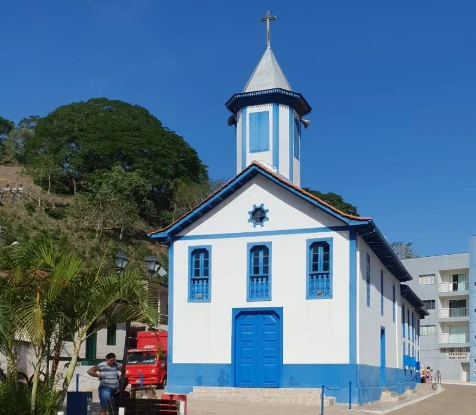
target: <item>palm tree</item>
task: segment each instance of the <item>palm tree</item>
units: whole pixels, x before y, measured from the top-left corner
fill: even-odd
[[[66,330],[76,333],[73,344],[73,354],[63,384],[61,403],[63,402],[70,383],[73,377],[81,346],[88,336],[107,326],[131,320],[157,322],[157,314],[145,280],[137,273],[128,271],[120,275],[101,275],[100,268],[95,272],[84,273],[81,262],[74,253],[57,250],[51,242],[35,242],[18,245],[0,252],[0,267],[3,277],[0,282],[6,290],[0,297],[0,312],[9,316],[10,325],[0,325],[0,344],[6,344],[5,340],[15,338],[29,341],[35,352],[35,357],[32,363],[34,371],[32,382],[31,405],[31,414],[35,413],[41,366],[52,351],[48,345],[53,344],[53,350],[57,352],[61,350],[62,337]]]

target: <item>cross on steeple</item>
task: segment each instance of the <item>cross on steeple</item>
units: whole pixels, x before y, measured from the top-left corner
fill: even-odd
[[[270,47],[271,37],[271,30],[270,23],[271,21],[276,19],[276,16],[271,16],[269,10],[268,10],[265,17],[261,18],[260,21],[262,22],[266,22],[267,30],[267,46]]]

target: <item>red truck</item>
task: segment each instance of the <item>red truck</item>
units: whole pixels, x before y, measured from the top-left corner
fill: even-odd
[[[125,369],[125,376],[128,380],[132,388],[147,385],[154,385],[162,389],[166,385],[167,377],[167,349],[168,331],[142,331],[137,333],[137,347],[127,351],[127,355]]]

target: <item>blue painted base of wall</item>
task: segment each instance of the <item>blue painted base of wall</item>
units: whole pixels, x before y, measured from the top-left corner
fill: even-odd
[[[380,366],[339,364],[283,364],[281,387],[286,388],[319,388],[323,385],[332,390],[325,391],[327,395],[335,397],[338,403],[347,403],[349,399],[349,382],[352,382],[352,403],[365,403],[379,400],[384,386],[392,392],[403,393],[407,387],[413,389],[420,380],[419,371],[393,368],[386,368],[386,386],[380,385]],[[234,386],[234,382],[231,364],[187,364],[169,363],[168,367],[167,392],[176,393],[190,393],[194,386],[219,387],[227,387]]]

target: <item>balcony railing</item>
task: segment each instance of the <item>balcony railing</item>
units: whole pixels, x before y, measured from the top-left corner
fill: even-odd
[[[469,332],[467,333],[440,333],[439,338],[439,343],[442,344],[462,344],[469,343]]]
[[[442,318],[459,318],[468,317],[468,309],[469,308],[466,307],[462,308],[440,308],[439,311],[439,317]]]
[[[469,282],[467,281],[465,282],[445,282],[439,283],[439,292],[446,293],[455,292],[468,291],[469,289]]]

